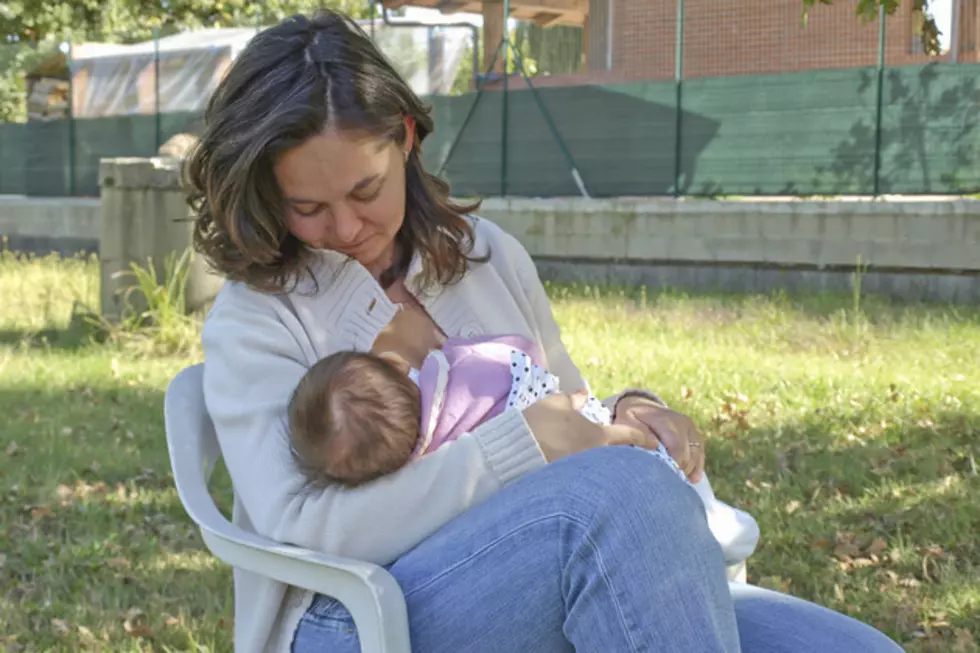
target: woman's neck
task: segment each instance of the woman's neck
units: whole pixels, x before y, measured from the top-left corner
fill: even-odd
[[[380,281],[387,271],[394,267],[397,260],[397,255],[398,247],[393,240],[387,249],[374,261],[365,266],[368,271],[375,279]]]
[[[387,289],[397,282],[403,280],[407,270],[410,253],[403,243],[400,242],[400,238],[396,236],[389,250],[384,257],[379,257],[379,263],[384,261],[387,265],[378,265],[378,272],[372,271],[382,288]]]

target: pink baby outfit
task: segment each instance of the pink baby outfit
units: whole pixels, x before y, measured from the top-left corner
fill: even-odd
[[[426,358],[417,376],[422,398],[422,436],[415,455],[424,455],[470,431],[485,421],[509,409],[522,410],[543,397],[560,391],[558,379],[543,369],[543,357],[536,343],[516,334],[465,339],[449,338],[440,350],[435,350]],[[590,398],[582,413],[597,423],[608,424],[612,420],[608,410],[595,398]]]
[[[434,350],[424,361],[421,370],[411,374],[420,387],[422,399],[422,435],[412,457],[424,456],[506,410],[522,410],[544,397],[559,392],[559,380],[546,370],[540,350],[534,342],[516,335],[482,337],[473,339],[449,338],[440,350]],[[759,537],[758,525],[750,514],[717,500],[706,475],[693,487],[703,502],[709,527],[721,547],[729,565],[740,565],[754,550]],[[610,411],[591,395],[581,414],[597,423],[607,425],[613,420]],[[687,483],[687,479],[663,444],[658,448],[648,452],[669,466]]]

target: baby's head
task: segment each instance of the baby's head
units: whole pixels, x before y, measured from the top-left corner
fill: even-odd
[[[319,361],[305,374],[291,397],[288,413],[291,442],[294,459],[313,485],[339,484],[354,486],[395,471],[407,463],[418,442],[421,418],[421,397],[418,387],[407,375],[408,365],[393,356],[341,351]]]

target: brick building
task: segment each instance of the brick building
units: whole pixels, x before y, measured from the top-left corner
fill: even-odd
[[[837,0],[832,6],[814,6],[804,28],[801,0],[685,0],[684,41],[684,78],[778,73],[873,66],[877,63],[879,30],[877,21],[866,22],[855,16],[856,0]],[[622,82],[673,79],[677,36],[677,0],[511,0],[512,17],[536,22],[540,25],[581,25],[585,30],[584,73],[540,81],[549,85],[580,82]],[[923,54],[920,35],[921,16],[912,10],[912,1],[903,1],[898,11],[886,20],[886,66],[917,65],[937,60],[976,62],[980,35],[980,0],[951,0],[959,5],[953,17],[958,27],[950,37],[951,52],[939,58]],[[467,11],[484,14],[485,58],[487,64],[502,34],[503,14],[500,0],[386,0],[386,8],[408,5],[435,7],[447,12]]]

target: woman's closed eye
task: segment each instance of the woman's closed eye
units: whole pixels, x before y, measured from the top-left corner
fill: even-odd
[[[373,182],[355,190],[351,195],[351,199],[360,203],[369,203],[377,199],[380,195],[384,187],[385,179],[379,178],[375,178]]]
[[[299,206],[295,205],[292,207],[296,214],[306,217],[311,217],[321,213],[324,208],[322,204],[304,204]]]

